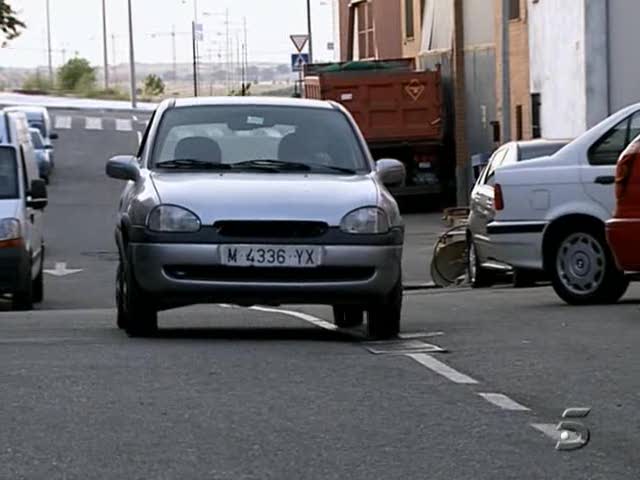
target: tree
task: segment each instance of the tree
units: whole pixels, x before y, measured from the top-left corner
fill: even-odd
[[[144,85],[144,91],[146,95],[152,96],[156,96],[164,94],[165,90],[165,84],[161,78],[154,74],[150,74],[145,78]]]
[[[59,84],[62,89],[67,91],[90,90],[94,88],[96,80],[95,70],[86,59],[77,57],[71,59],[64,65],[60,69],[58,73]]]
[[[17,37],[26,26],[22,21],[17,18],[16,13],[9,4],[7,0],[0,0],[0,32],[5,39],[0,39],[0,46],[6,46],[7,40],[11,40]]]

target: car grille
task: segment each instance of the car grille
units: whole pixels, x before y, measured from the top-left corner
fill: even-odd
[[[190,266],[167,266],[164,270],[169,277],[179,280],[208,281],[252,282],[260,283],[264,282],[277,283],[333,282],[366,281],[375,275],[375,268],[369,267],[321,267],[305,269],[301,268],[271,268],[249,267],[232,267],[218,266],[212,267]]]
[[[214,225],[219,235],[228,237],[243,238],[241,237],[254,238],[308,238],[319,237],[325,234],[328,229],[328,225],[322,222],[304,221],[218,221]]]

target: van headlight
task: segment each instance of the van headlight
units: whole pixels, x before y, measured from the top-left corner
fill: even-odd
[[[345,216],[342,220],[340,227],[343,232],[351,234],[382,234],[390,232],[390,223],[387,213],[378,207],[365,207],[353,211]]]
[[[147,221],[147,228],[152,231],[157,232],[191,233],[199,231],[201,226],[200,220],[193,212],[181,207],[170,205],[161,205],[154,208],[148,216]]]
[[[1,220],[0,221],[0,241],[3,241],[19,239],[21,236],[21,226],[19,220],[14,218],[6,218]]]

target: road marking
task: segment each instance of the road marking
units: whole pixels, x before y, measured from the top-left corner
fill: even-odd
[[[405,355],[410,358],[411,358],[422,365],[458,384],[478,384],[479,382],[472,378],[452,368],[429,355],[424,353],[414,353]]]
[[[516,411],[530,411],[529,408],[513,400],[507,396],[503,394],[497,393],[478,393],[478,395],[494,405],[499,407],[505,410]]]
[[[133,130],[132,121],[128,119],[116,119],[116,130],[119,131],[129,131]]]
[[[286,310],[271,308],[254,306],[249,309],[253,310],[268,313],[273,313],[282,314],[294,317],[305,321],[321,328],[332,331],[337,331],[338,327],[333,324],[310,315],[304,313]]]
[[[557,429],[557,424],[530,424],[531,427],[539,431],[552,439],[557,442],[561,440],[561,434],[562,432]]]
[[[85,128],[88,130],[102,130],[102,119],[98,117],[86,117],[86,123]]]
[[[397,336],[402,339],[417,339],[433,337],[439,336],[443,336],[444,332],[439,331],[435,332],[417,332],[401,333]]]
[[[72,118],[69,116],[56,116],[54,129],[71,129],[72,122]]]
[[[68,269],[66,262],[55,262],[55,269],[44,270],[44,272],[57,277],[62,277],[73,274],[78,273],[83,271],[83,269]]]
[[[137,131],[138,144],[141,144],[143,135],[142,134],[140,131]]]
[[[396,339],[398,340],[368,342],[363,345],[369,352],[374,354],[395,355],[402,355],[410,353],[441,353],[446,351],[438,346],[419,340],[411,339],[407,340],[401,339]]]

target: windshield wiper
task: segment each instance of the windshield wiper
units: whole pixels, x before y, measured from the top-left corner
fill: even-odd
[[[232,168],[229,164],[216,163],[194,159],[183,158],[185,159],[175,159],[156,163],[154,167],[166,169],[188,169],[211,170],[228,170]]]
[[[272,159],[256,159],[232,164],[232,168],[254,168],[271,171],[301,171],[308,172],[317,169],[323,169],[348,174],[356,174],[355,170],[344,167],[333,166],[314,163],[291,162]]]
[[[307,165],[302,163],[281,161],[274,159],[254,159],[235,163],[230,166],[241,169],[245,168],[265,170],[273,172],[286,171],[308,171],[312,168]]]

